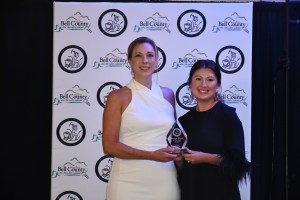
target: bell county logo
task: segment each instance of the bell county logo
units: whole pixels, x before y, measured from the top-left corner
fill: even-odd
[[[127,53],[123,52],[118,48],[115,48],[114,50],[108,53],[104,56],[99,58],[99,60],[94,62],[94,64],[93,68],[96,69],[100,68],[101,67],[125,67],[129,69],[130,69],[130,67],[127,60]]]
[[[222,31],[244,31],[247,33],[249,33],[249,30],[247,29],[248,25],[247,19],[245,17],[241,16],[236,12],[234,12],[234,13],[227,17],[222,21],[220,21],[219,20],[218,25],[214,25],[213,28],[212,32],[215,33]]]
[[[87,174],[88,168],[85,162],[80,161],[75,157],[61,166],[57,166],[57,168],[56,170],[52,170],[52,174],[51,176],[52,178],[56,178],[62,176],[73,176],[71,177],[78,176],[82,176],[86,178],[87,179],[89,178]]]
[[[147,18],[143,21],[140,21],[139,24],[134,26],[134,32],[149,31],[165,31],[169,33],[171,33],[171,31],[169,29],[170,24],[168,19],[166,16],[162,16],[158,11],[151,16]]]
[[[247,96],[245,90],[243,89],[241,89],[235,85],[233,85],[228,89],[226,90],[218,97],[221,98],[224,103],[229,104],[235,103],[236,104],[240,103],[244,105],[245,106],[247,106],[249,104],[245,101],[247,100]]]
[[[90,33],[92,33],[92,31],[90,28],[91,25],[89,17],[87,16],[82,15],[80,12],[76,12],[73,16],[68,17],[65,21],[60,21],[60,23],[56,25],[54,30],[55,32],[59,32],[65,30],[78,31],[82,30],[86,30]]]
[[[207,57],[206,53],[200,51],[199,49],[195,48],[193,50],[185,54],[183,57],[179,58],[178,59],[178,60],[173,62],[172,69],[176,69],[180,67],[191,67],[197,60],[202,59],[207,59],[208,55]]]
[[[54,105],[58,105],[61,103],[76,103],[74,104],[80,103],[84,103],[89,106],[91,105],[89,101],[89,93],[87,90],[87,89],[82,88],[78,85],[76,84],[71,88],[67,90],[63,93],[59,94],[58,97],[54,98],[53,103]]]
[[[126,53],[122,51],[118,48],[115,48],[114,50],[108,53],[104,56],[99,58],[99,60],[94,62],[93,69],[98,69],[102,67],[125,67],[130,70],[131,68],[128,62],[127,57],[127,53]],[[155,73],[163,69],[166,63],[166,55],[162,49],[158,47],[158,62],[157,69],[153,72]]]

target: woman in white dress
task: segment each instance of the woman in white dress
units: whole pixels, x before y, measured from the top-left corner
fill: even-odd
[[[115,157],[114,158],[107,187],[107,200],[178,200],[180,196],[179,186],[177,180],[177,173],[174,161],[178,159],[179,155],[169,153],[174,149],[167,146],[166,137],[168,132],[174,123],[176,118],[174,92],[169,88],[160,86],[156,82],[152,81],[152,76],[157,66],[158,60],[158,54],[157,47],[154,41],[147,37],[139,37],[132,42],[128,48],[128,61],[132,69],[133,79],[124,87],[113,91],[109,94],[103,114],[103,149],[104,153]]]

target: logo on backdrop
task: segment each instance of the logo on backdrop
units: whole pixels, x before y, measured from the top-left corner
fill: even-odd
[[[176,94],[176,100],[178,105],[184,109],[189,110],[190,110],[194,107],[195,107],[197,103],[195,97],[193,96],[192,95],[191,91],[190,91],[188,83],[184,83],[177,89]]]
[[[232,85],[230,88],[225,90],[219,97],[223,102],[227,104],[230,104],[235,103],[233,104],[241,103],[246,106],[249,104],[246,102],[247,96],[245,90],[243,89],[238,88],[236,85]],[[191,91],[190,91],[188,83],[184,83],[177,88],[176,95],[176,101],[179,106],[184,109],[189,110],[190,110],[196,106],[197,102],[195,98],[192,95]]]
[[[75,103],[75,104],[79,103],[83,103],[89,106],[91,105],[89,101],[89,93],[87,90],[87,89],[82,88],[78,85],[76,84],[71,88],[67,90],[63,93],[59,94],[58,96],[54,98],[53,103],[54,105],[58,105],[61,103]]]
[[[134,32],[149,31],[165,31],[169,33],[171,33],[170,29],[169,28],[170,25],[168,17],[164,16],[162,16],[159,12],[155,12],[152,16],[147,17],[144,21],[140,21],[139,24],[134,26]]]
[[[202,59],[207,59],[208,55],[207,57],[206,53],[202,52],[196,48],[193,49],[193,50],[185,54],[183,57],[177,59],[179,60],[175,61],[174,61],[172,65],[172,69],[176,69],[180,67],[191,67],[197,60]]]
[[[81,143],[85,137],[86,133],[86,131],[85,127],[83,123],[77,119],[73,118],[69,118],[64,120],[57,126],[57,128],[56,132],[58,140],[63,144],[67,146],[73,146],[77,145]]]
[[[241,103],[246,106],[249,104],[246,102],[247,96],[245,90],[243,89],[238,88],[236,85],[232,85],[230,88],[225,90],[220,96],[224,103],[229,104],[236,104]]]
[[[63,192],[57,196],[55,200],[83,200],[83,199],[77,192],[71,191],[67,191]]]
[[[246,17],[241,16],[236,12],[234,12],[234,13],[227,17],[221,21],[218,21],[218,24],[213,26],[213,28],[212,32],[215,33],[222,31],[245,31],[246,33],[250,33],[249,32],[248,28],[247,30],[248,24]]]
[[[100,141],[102,138],[102,131],[100,130],[99,129],[97,134],[93,134],[92,137],[91,141],[94,142]]]
[[[177,27],[180,33],[187,37],[196,37],[200,35],[205,30],[206,26],[206,18],[200,11],[192,9],[184,12],[178,17],[177,23]]]
[[[112,168],[113,158],[115,157],[108,155],[104,155],[106,156],[101,157],[97,162],[95,166],[95,171],[98,178],[104,182],[108,182],[110,176],[111,166]]]
[[[86,66],[87,60],[87,55],[85,51],[80,47],[75,45],[71,45],[62,49],[60,53],[59,52],[58,61],[59,65],[63,71],[67,72],[68,73],[76,73],[80,71]]]
[[[94,62],[93,69],[98,69],[102,67],[126,67],[127,69],[131,69],[130,65],[129,65],[126,52],[123,52],[117,48],[116,48],[111,52],[107,53],[104,57],[100,57],[99,60]],[[166,55],[162,49],[158,47],[158,68],[153,72],[155,73],[161,70],[165,66],[166,62]]]
[[[59,32],[65,30],[78,31],[85,30],[91,33],[92,33],[92,30],[90,28],[91,25],[89,17],[81,14],[81,12],[76,12],[75,14],[69,17],[65,20],[64,21],[60,21],[60,24],[56,24],[54,31],[57,32]]]
[[[51,178],[56,178],[62,176],[71,176],[69,177],[81,176],[85,177],[87,179],[89,178],[87,174],[88,168],[86,163],[78,160],[76,157],[72,158],[72,159],[61,166],[57,166],[57,170],[52,170]]]
[[[245,60],[243,52],[238,48],[234,46],[225,46],[219,50],[216,56],[216,63],[217,61],[221,68],[222,73],[223,72],[229,74],[235,73],[237,72],[243,67]]]
[[[127,19],[123,12],[119,11],[121,10],[113,9],[109,9],[101,14],[98,21],[98,26],[101,32],[105,35],[111,37],[116,37],[120,35],[126,30],[127,26]]]
[[[158,62],[157,69],[153,72],[156,73],[162,70],[164,67],[166,63],[166,55],[164,51],[159,47],[157,47],[158,49]]]
[[[107,82],[100,86],[100,87],[97,92],[97,100],[101,107],[102,106],[104,109],[106,104],[107,98],[109,93],[114,90],[119,89],[123,86],[122,85],[116,82]]]
[[[117,48],[114,49],[114,50],[108,53],[103,57],[101,57],[100,56],[99,61],[95,61],[94,64],[93,68],[96,69],[100,68],[101,67],[125,67],[129,69],[130,69],[130,67],[128,63],[127,57],[127,53],[125,52],[123,52]]]

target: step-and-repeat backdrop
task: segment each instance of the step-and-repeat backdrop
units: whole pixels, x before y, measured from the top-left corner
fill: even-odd
[[[184,2],[118,3],[108,2],[90,3],[68,2],[54,2],[53,47],[53,106],[52,147],[51,200],[106,200],[106,188],[110,173],[113,157],[104,154],[102,150],[102,113],[105,106],[108,93],[127,84],[131,78],[131,73],[127,58],[127,48],[130,42],[139,36],[147,36],[155,40],[159,48],[159,65],[154,76],[154,80],[173,89],[176,95],[176,105],[177,115],[181,116],[196,104],[189,91],[186,82],[191,65],[198,59],[212,59],[219,63],[222,69],[222,98],[225,103],[236,108],[244,127],[247,158],[251,159],[251,116],[252,22],[253,6],[252,2],[242,3],[224,3]],[[240,186],[242,200],[250,200],[250,180]]]

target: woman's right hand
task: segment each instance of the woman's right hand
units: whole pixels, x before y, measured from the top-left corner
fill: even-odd
[[[172,154],[171,152],[176,148],[172,147],[166,147],[164,148],[163,148],[156,150],[152,152],[153,160],[163,162],[167,162],[172,161],[180,157],[180,155],[176,154]]]

